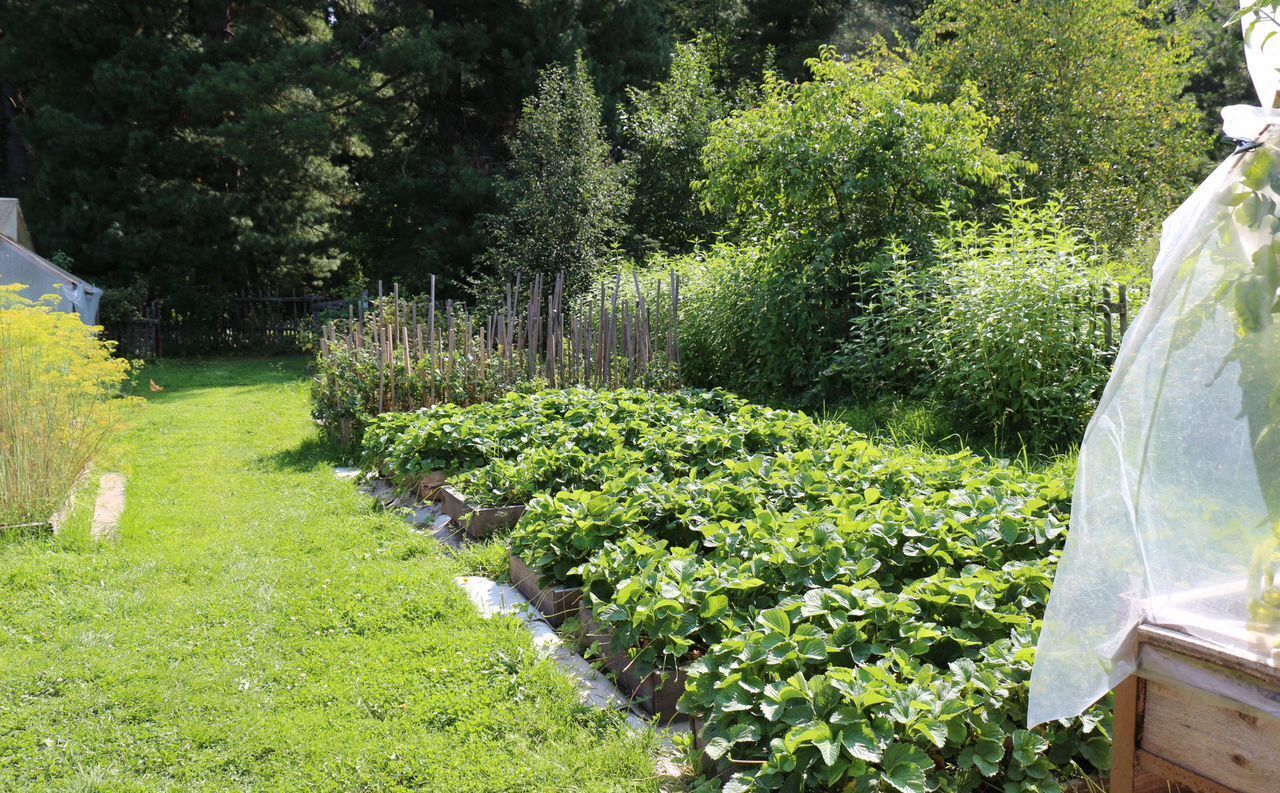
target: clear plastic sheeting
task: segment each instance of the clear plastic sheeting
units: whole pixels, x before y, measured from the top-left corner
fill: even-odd
[[[1078,715],[1135,670],[1135,627],[1143,621],[1180,630],[1274,666],[1280,622],[1277,540],[1280,536],[1280,222],[1280,136],[1274,126],[1265,133],[1263,146],[1225,161],[1166,222],[1149,301],[1124,339],[1113,373],[1081,446],[1070,531],[1047,612],[1031,683],[1030,724]]]
[[[1244,40],[1246,63],[1256,92],[1263,108],[1274,108],[1280,91],[1280,39],[1276,35],[1280,28],[1271,14],[1260,16],[1253,12],[1244,13],[1240,21]],[[1244,9],[1253,5],[1254,0],[1240,0],[1240,8]]]

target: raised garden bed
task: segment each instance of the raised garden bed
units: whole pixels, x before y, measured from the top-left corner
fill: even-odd
[[[554,627],[560,627],[568,617],[578,615],[581,599],[581,590],[574,588],[543,584],[538,573],[530,568],[515,553],[509,552],[509,574],[512,584],[524,597],[530,601],[548,623]]]
[[[677,703],[684,692],[686,676],[684,669],[678,669],[673,673],[664,673],[656,670],[645,675],[640,675],[635,671],[633,662],[624,651],[612,647],[612,635],[596,621],[590,608],[584,599],[579,605],[580,639],[585,647],[595,647],[607,669],[614,674],[621,688],[648,714],[657,717],[662,724],[689,718],[678,710]]]
[[[443,514],[448,516],[464,529],[471,539],[484,539],[501,530],[513,527],[525,512],[525,505],[517,505],[494,507],[477,507],[466,502],[465,497],[453,488],[446,485],[439,489]]]
[[[446,471],[438,470],[429,473],[419,481],[415,489],[418,497],[426,501],[434,501],[441,498],[441,492],[447,482]]]
[[[1277,789],[1280,760],[1280,668],[1240,650],[1230,649],[1176,630],[1144,624],[1137,629],[1138,671],[1116,688],[1114,748],[1110,793],[1135,793],[1144,789],[1144,777],[1154,776],[1160,785],[1217,793],[1270,793]]]

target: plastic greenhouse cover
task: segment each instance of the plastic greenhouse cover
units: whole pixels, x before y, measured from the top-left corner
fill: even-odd
[[[0,284],[23,284],[26,288],[19,294],[31,300],[38,300],[47,295],[54,295],[59,298],[56,308],[60,311],[77,313],[84,322],[91,325],[96,323],[102,290],[69,273],[17,243],[0,234]]]
[[[1080,448],[1070,533],[1049,603],[1032,677],[1029,721],[1032,725],[1079,714],[1135,670],[1134,628],[1143,621],[1180,630],[1275,667],[1280,626],[1280,370],[1280,211],[1280,126],[1267,130],[1262,147],[1226,160],[1165,223],[1148,303],[1125,337],[1112,375]]]

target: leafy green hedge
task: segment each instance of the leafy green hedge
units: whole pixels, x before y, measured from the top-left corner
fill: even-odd
[[[689,681],[680,707],[698,718],[711,773],[733,790],[830,790],[968,793],[1002,785],[1007,791],[1057,791],[1063,774],[1093,773],[1106,768],[1110,741],[1101,710],[1070,722],[1025,730],[1025,703],[1035,640],[1065,532],[1069,482],[961,454],[944,455],[879,446],[844,427],[745,403],[721,392],[663,395],[640,392],[561,391],[508,397],[493,404],[380,419],[366,440],[366,452],[385,469],[409,478],[429,469],[468,469],[453,481],[492,500],[531,497],[528,510],[508,540],[512,550],[547,579],[583,588],[586,600],[640,673],[686,669]]]

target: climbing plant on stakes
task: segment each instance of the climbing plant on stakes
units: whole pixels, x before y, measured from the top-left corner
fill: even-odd
[[[313,393],[313,413],[334,439],[347,446],[358,441],[369,418],[385,412],[405,411],[442,403],[465,405],[490,400],[510,391],[569,386],[674,388],[679,385],[678,314],[681,282],[674,272],[648,294],[635,274],[628,285],[619,274],[609,283],[601,282],[589,300],[567,301],[563,274],[550,281],[539,275],[523,286],[520,278],[507,286],[496,309],[482,316],[460,301],[437,301],[434,275],[427,295],[402,296],[398,284],[388,296],[380,295],[367,311],[349,308],[347,318],[326,323],[320,336]]]

